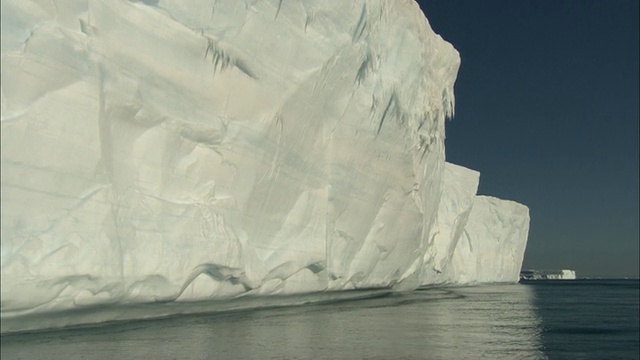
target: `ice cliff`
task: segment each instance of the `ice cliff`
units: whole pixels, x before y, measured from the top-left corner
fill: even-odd
[[[212,0],[136,1],[96,0],[56,1],[2,0],[1,291],[3,320],[36,314],[111,305],[128,305],[377,288],[406,289],[437,282],[517,281],[529,221],[524,207],[490,198],[474,197],[479,173],[445,164],[444,120],[453,113],[453,86],[459,65],[458,52],[433,32],[414,1],[260,1]]]
[[[518,282],[529,231],[529,211],[527,207],[512,201],[498,199],[494,197],[476,195],[480,173],[454,164],[445,163],[443,194],[435,226],[431,230],[431,241],[425,256],[422,278],[422,284],[464,284]]]

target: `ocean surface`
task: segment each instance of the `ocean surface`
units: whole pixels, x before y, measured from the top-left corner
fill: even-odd
[[[405,294],[387,294],[364,300],[331,302],[322,304],[223,312],[204,315],[188,315],[163,319],[123,322],[63,330],[3,335],[1,339],[1,360],[16,359],[640,359],[640,326],[639,303],[640,289],[638,280],[576,280],[572,281],[539,281],[522,284],[457,288],[428,288]]]

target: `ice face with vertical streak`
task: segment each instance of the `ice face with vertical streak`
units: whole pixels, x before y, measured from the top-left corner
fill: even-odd
[[[443,266],[450,255],[440,255],[441,242],[430,238],[439,207],[445,173],[444,120],[453,113],[453,87],[460,61],[455,49],[432,31],[416,2],[372,0],[355,1],[205,0],[152,1],[96,0],[54,1],[2,0],[2,132],[1,313],[4,320],[49,313],[151,303],[175,303],[257,296],[297,294],[374,288],[409,289],[422,284],[425,264]],[[452,244],[441,247],[449,254]]]

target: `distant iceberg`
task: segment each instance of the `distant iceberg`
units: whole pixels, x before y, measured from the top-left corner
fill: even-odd
[[[25,317],[103,310],[99,317],[82,317],[81,323],[137,316],[118,314],[118,307],[331,292],[364,289],[410,290],[423,285],[517,281],[527,239],[529,216],[525,205],[476,195],[479,172],[445,163],[445,118],[454,115],[453,87],[460,62],[458,52],[433,31],[415,1],[197,1],[83,1],[56,3],[22,0],[2,0],[1,296],[2,332],[73,324],[61,315],[58,322],[21,322]]]
[[[577,278],[575,270],[568,269],[556,270],[545,270],[528,269],[520,271],[520,280],[574,280]]]

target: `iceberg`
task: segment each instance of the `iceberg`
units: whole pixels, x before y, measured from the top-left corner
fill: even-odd
[[[520,272],[520,281],[537,280],[576,280],[577,276],[575,270],[570,269],[552,270],[530,269],[525,269]]]
[[[464,284],[485,283],[515,283],[519,281],[519,275],[527,242],[529,226],[529,211],[527,207],[513,201],[503,200],[488,196],[476,196],[467,224],[458,242],[451,261],[451,265],[456,275],[454,279],[456,283]]]
[[[452,283],[458,283],[460,279],[455,272],[455,268],[450,265],[466,226],[472,209],[478,188],[480,175],[477,171],[446,162],[444,172],[442,194],[435,224],[430,230],[429,241],[425,254],[421,276],[421,285],[428,285]],[[455,254],[459,257],[461,253]]]
[[[529,224],[529,209],[524,205],[511,201],[498,199],[494,197],[476,195],[480,174],[476,171],[446,162],[445,166],[443,192],[435,225],[431,229],[430,243],[427,247],[421,279],[421,285],[469,285],[483,283],[514,283],[519,281],[521,267],[528,238]]]
[[[130,1],[82,0],[66,2],[2,0],[1,168],[1,311],[3,332],[57,324],[20,322],[23,317],[158,303],[166,304],[369,289],[408,290],[431,282],[427,269],[449,272],[462,282],[511,281],[510,269],[520,267],[524,245],[502,250],[502,244],[515,244],[526,230],[522,208],[493,199],[469,197],[477,186],[477,172],[445,165],[444,124],[454,109],[453,87],[460,62],[458,52],[433,31],[415,1],[242,1],[228,0]],[[446,178],[448,169],[471,175],[461,178],[462,194],[449,193]],[[123,317],[109,313],[100,317],[101,321]],[[442,232],[433,236],[437,221]]]

